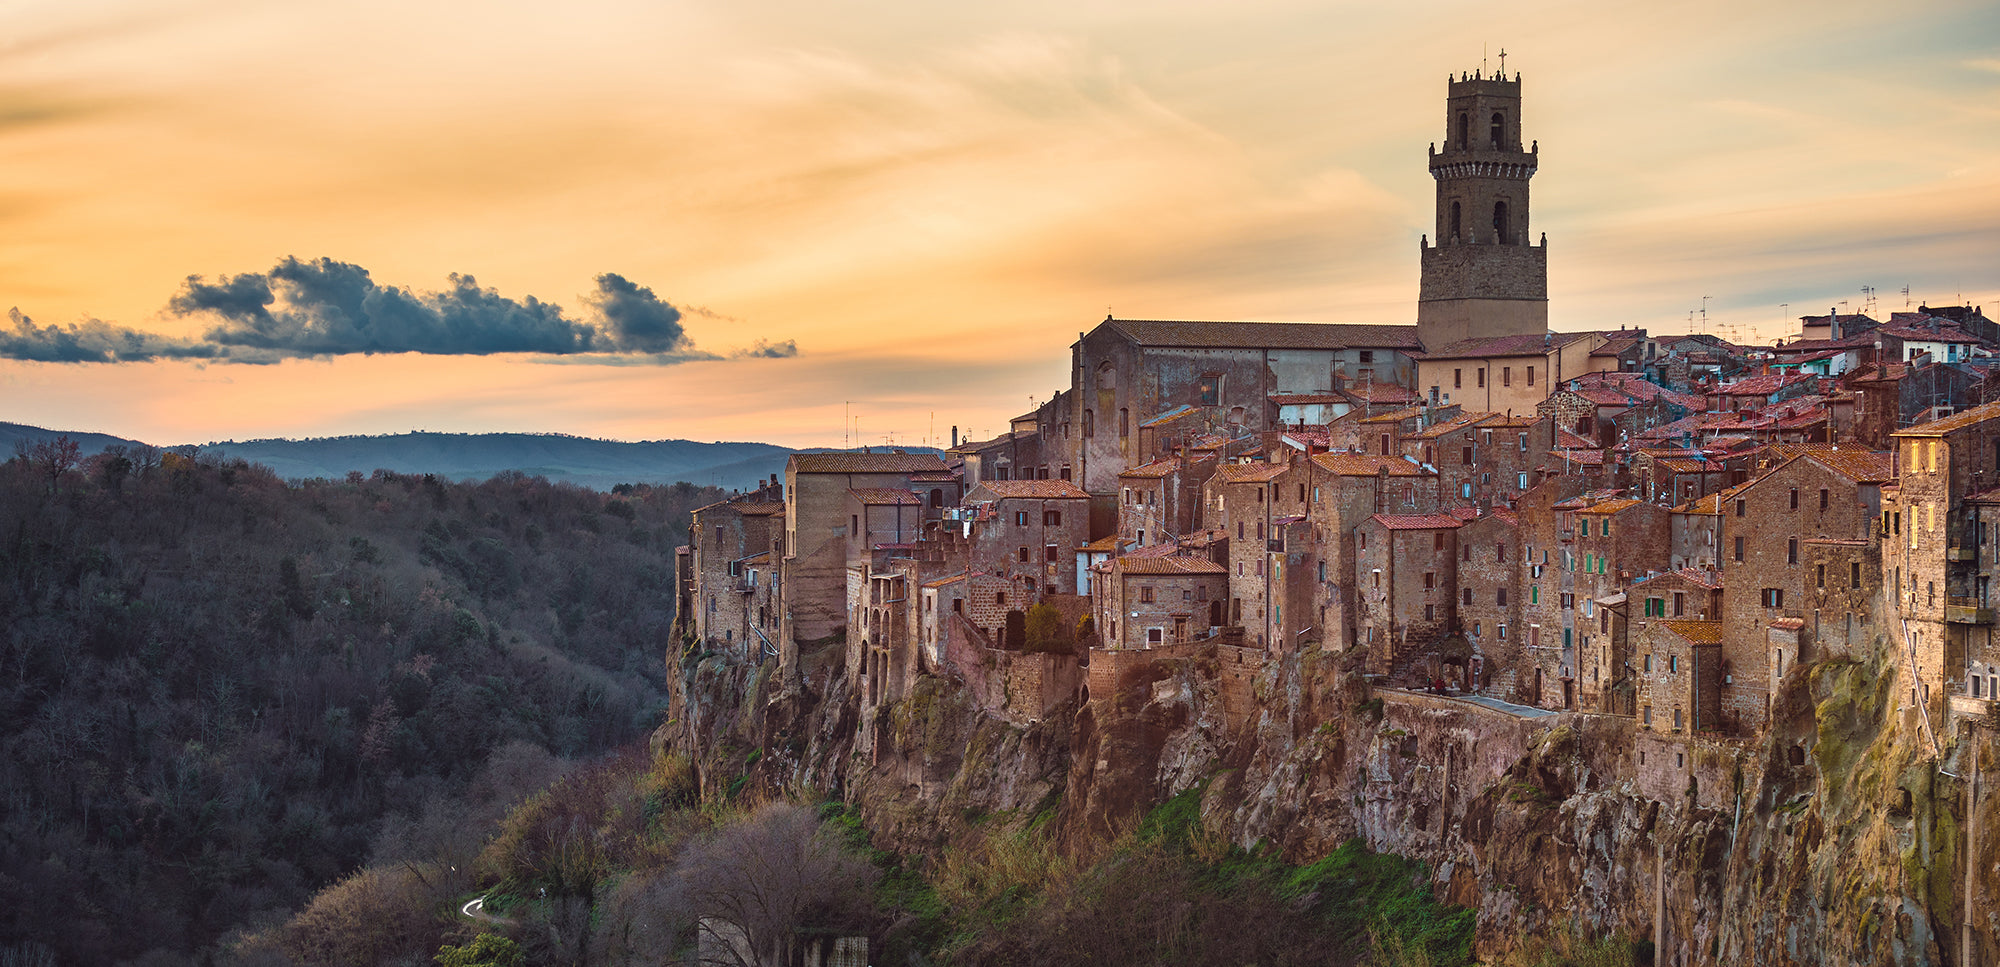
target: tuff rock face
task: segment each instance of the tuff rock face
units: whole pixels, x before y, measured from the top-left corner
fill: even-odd
[[[1140,664],[1110,687],[1022,727],[985,713],[949,678],[927,678],[865,722],[831,646],[784,688],[767,668],[710,659],[684,667],[661,741],[692,754],[706,782],[748,781],[773,789],[810,789],[858,804],[881,846],[911,853],[934,851],[979,822],[1021,823],[1052,809],[1059,832],[1073,844],[1127,830],[1148,807],[1207,781],[1201,814],[1210,831],[1244,847],[1264,842],[1297,861],[1319,857],[1350,838],[1427,863],[1444,898],[1479,911],[1479,955],[1503,963],[1557,934],[1659,940],[1659,964],[1961,963],[1963,910],[1974,910],[1971,963],[2000,963],[2000,861],[1985,841],[2000,819],[1985,789],[1969,812],[1972,773],[1993,761],[1984,727],[1962,721],[1931,745],[1914,712],[1897,708],[1902,678],[1890,657],[1803,666],[1785,680],[1767,736],[1754,741],[1666,742],[1622,717],[1573,713],[1527,719],[1449,698],[1372,689],[1349,658],[1318,652],[1269,660],[1255,670],[1247,708],[1208,654]],[[1965,872],[1968,824],[1979,860]]]

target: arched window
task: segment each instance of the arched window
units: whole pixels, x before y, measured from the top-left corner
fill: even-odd
[[[1506,123],[1503,113],[1496,112],[1492,115],[1490,131],[1492,148],[1501,148],[1505,143]]]
[[[932,508],[942,508],[943,504],[943,493],[941,488],[932,488],[929,494],[929,506]]]
[[[1461,203],[1453,200],[1450,212],[1450,228],[1449,237],[1454,241],[1458,241],[1462,237]]]
[[[1512,240],[1510,228],[1508,207],[1506,201],[1497,201],[1494,208],[1493,219],[1493,225],[1496,235],[1496,241],[1502,244],[1509,244]]]
[[[1082,436],[1087,439],[1094,437],[1094,410],[1086,409],[1083,414],[1082,432]]]
[[[1458,146],[1463,149],[1469,146],[1469,117],[1467,113],[1462,112],[1458,115],[1457,140]]]
[[[1129,410],[1122,407],[1119,411],[1119,435],[1121,438],[1129,436]]]

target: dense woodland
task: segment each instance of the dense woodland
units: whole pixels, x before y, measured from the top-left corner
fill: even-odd
[[[82,458],[74,445],[58,440],[20,449],[0,476],[0,957],[13,962],[172,964],[205,960],[244,931],[286,921],[317,892],[368,863],[447,853],[453,836],[482,841],[510,804],[562,776],[570,763],[641,741],[660,721],[672,602],[672,548],[685,541],[688,511],[721,495],[685,484],[601,493],[511,473],[474,485],[386,472],[288,484],[263,467],[187,453],[121,448]]]

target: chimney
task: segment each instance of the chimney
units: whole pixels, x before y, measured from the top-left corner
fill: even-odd
[[[955,424],[951,429],[951,446],[955,449],[959,444],[959,429]]]

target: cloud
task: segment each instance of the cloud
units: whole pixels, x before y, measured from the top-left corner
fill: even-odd
[[[327,258],[305,261],[288,257],[266,272],[221,276],[212,282],[192,274],[167,304],[167,314],[209,323],[199,339],[181,339],[129,329],[93,319],[76,325],[39,327],[17,310],[11,311],[12,329],[0,329],[0,358],[57,363],[94,363],[195,359],[257,364],[286,359],[405,353],[450,356],[525,354],[555,361],[619,365],[662,365],[701,360],[796,357],[796,341],[755,339],[748,347],[721,354],[697,349],[682,325],[683,311],[620,274],[602,273],[584,300],[590,310],[585,318],[568,317],[560,306],[529,296],[516,300],[479,285],[471,275],[452,274],[444,291],[426,292],[377,283],[364,267]],[[703,308],[700,315],[728,319]]]
[[[604,331],[618,348],[628,351],[654,353],[667,353],[686,348],[687,338],[681,325],[682,311],[659,299],[649,288],[639,286],[614,273],[605,273],[596,278],[598,291],[588,300],[601,318]]]
[[[148,361],[158,359],[213,359],[220,355],[218,347],[141,332],[92,319],[79,324],[39,327],[16,307],[8,312],[11,328],[0,332],[0,358],[63,363]]]

